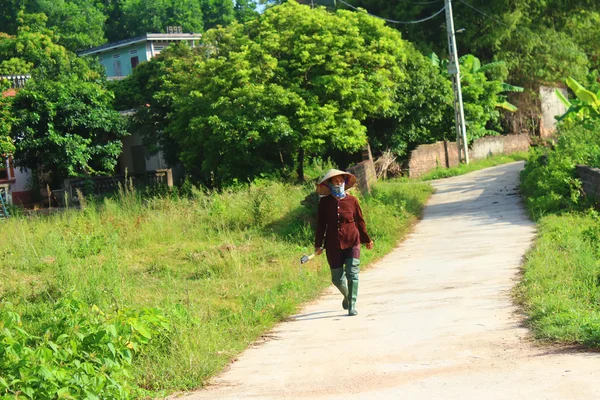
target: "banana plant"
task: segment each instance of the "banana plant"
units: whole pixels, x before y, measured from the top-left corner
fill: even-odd
[[[461,70],[474,75],[480,73],[484,73],[504,65],[505,61],[497,61],[482,65],[481,61],[474,55],[469,54],[459,58]],[[447,71],[448,60],[446,59],[440,60],[436,53],[430,53],[429,58],[432,64],[444,71]],[[496,107],[510,112],[514,112],[518,110],[518,108],[512,104],[505,100],[505,96],[499,95],[497,100],[504,100],[496,103]],[[503,90],[501,92],[523,92],[525,88],[516,86],[503,82],[501,85]]]
[[[562,93],[562,92],[556,89],[555,94],[559,99],[567,108],[567,112],[559,117],[556,117],[558,121],[569,120],[577,120],[582,121],[585,123],[593,121],[600,121],[600,91],[595,93],[585,88],[581,84],[571,77],[566,80],[567,85],[577,97],[569,101]]]

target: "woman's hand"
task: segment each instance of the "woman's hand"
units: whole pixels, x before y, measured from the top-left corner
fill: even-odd
[[[371,242],[366,244],[366,248],[369,250],[373,249],[374,245],[374,243],[372,240]]]
[[[319,247],[320,248],[315,248],[315,255],[317,255],[317,256],[322,254],[323,253],[323,249]]]

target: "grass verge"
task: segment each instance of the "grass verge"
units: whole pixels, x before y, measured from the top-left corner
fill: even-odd
[[[218,192],[193,191],[192,197],[143,199],[135,192],[123,192],[114,199],[49,216],[11,218],[2,225],[3,246],[0,250],[0,310],[11,308],[7,321],[33,336],[22,339],[32,346],[32,337],[42,338],[43,346],[61,337],[54,338],[57,305],[76,292],[94,334],[82,338],[77,322],[70,324],[72,333],[80,337],[82,346],[102,347],[113,328],[115,318],[103,315],[120,315],[125,310],[158,308],[171,328],[134,354],[130,377],[120,372],[110,378],[131,379],[133,388],[132,397],[161,396],[174,391],[199,387],[253,341],[277,322],[294,313],[301,303],[318,295],[329,283],[329,271],[323,256],[299,269],[300,255],[312,251],[312,221],[316,209],[314,202],[307,207],[300,204],[313,188],[263,181],[246,187]],[[375,188],[372,195],[361,199],[369,230],[376,243],[374,251],[364,251],[362,261],[365,266],[390,251],[405,235],[416,220],[432,190],[429,185],[419,182],[381,182]],[[125,316],[129,329],[145,343],[145,330],[140,319]],[[35,367],[30,371],[38,381],[52,379],[46,370]],[[78,310],[68,309],[61,323],[81,316]],[[90,354],[81,352],[73,364],[89,361]],[[95,360],[96,364],[104,362],[116,367],[107,350],[107,361]],[[134,347],[130,341],[121,342],[125,352]],[[36,358],[34,349],[22,360]],[[0,367],[15,367],[18,360]],[[128,396],[119,386],[115,391]]]
[[[596,348],[600,346],[600,222],[597,212],[589,213],[571,213],[542,217],[538,222],[538,236],[535,244],[528,254],[523,269],[523,278],[517,288],[518,299],[528,315],[528,321],[536,338],[545,341],[568,344],[581,344]]]
[[[462,175],[468,173],[483,169],[513,162],[527,160],[528,156],[528,152],[519,152],[508,155],[497,155],[491,156],[485,159],[473,161],[468,164],[462,164],[458,166],[449,168],[437,168],[418,178],[418,180],[425,181]]]

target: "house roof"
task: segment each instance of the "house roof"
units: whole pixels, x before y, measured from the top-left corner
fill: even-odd
[[[202,34],[196,33],[146,33],[145,35],[106,44],[78,52],[78,56],[82,56],[100,53],[110,50],[119,48],[142,42],[151,41],[172,41],[195,40],[201,39]]]

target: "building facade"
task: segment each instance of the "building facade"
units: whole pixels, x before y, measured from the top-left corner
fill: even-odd
[[[105,69],[108,79],[121,79],[131,74],[134,68],[141,62],[148,61],[158,54],[172,43],[185,42],[193,48],[201,38],[201,34],[185,33],[147,33],[144,35],[133,38],[107,44],[82,51],[77,54],[80,56],[95,56]]]
[[[201,38],[201,34],[180,33],[150,33],[137,37],[103,45],[79,52],[79,56],[96,56],[105,69],[108,80],[117,80],[122,79],[131,74],[133,70],[139,63],[150,60],[171,44],[185,42],[191,47],[197,46]],[[150,155],[143,143],[141,135],[135,133],[123,139],[123,149],[118,161],[118,173],[123,174],[135,175],[166,168],[166,164],[161,153]],[[125,117],[131,114],[133,110],[122,112]]]

